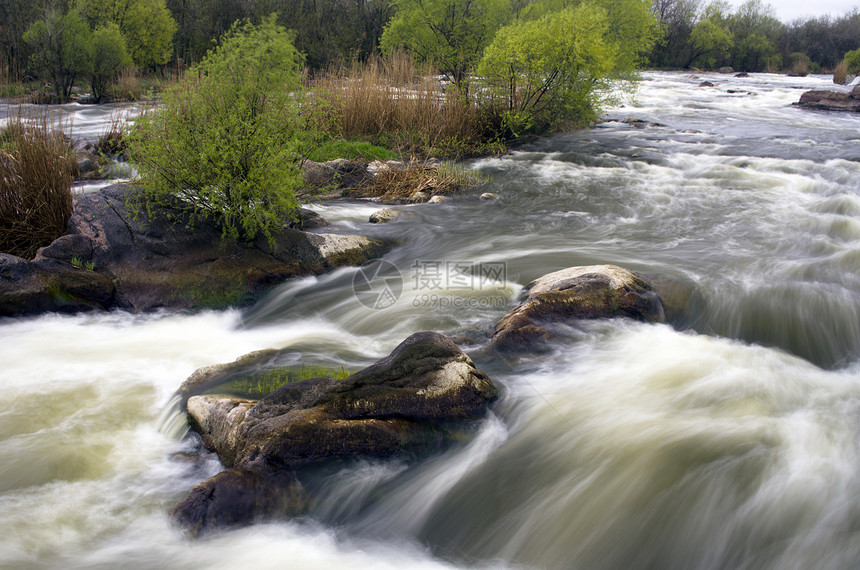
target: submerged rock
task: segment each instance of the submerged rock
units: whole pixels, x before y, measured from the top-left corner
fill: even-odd
[[[393,221],[399,217],[401,213],[400,211],[391,209],[389,208],[385,208],[372,213],[369,217],[369,223],[387,223]]]
[[[296,514],[307,501],[297,489],[293,474],[305,467],[331,460],[365,457],[384,458],[400,455],[414,456],[438,448],[451,438],[453,425],[482,417],[498,392],[491,380],[476,368],[471,359],[450,340],[435,332],[413,333],[389,355],[369,367],[340,381],[321,378],[286,384],[258,401],[213,395],[191,396],[187,401],[187,410],[193,429],[200,433],[206,446],[215,451],[228,470],[200,484],[173,511],[174,520],[194,534],[213,528],[252,522],[259,517]],[[194,374],[205,379],[226,369]],[[222,511],[235,508],[241,513],[237,517]],[[266,358],[257,354],[243,364]],[[189,384],[200,386],[200,379]]]
[[[622,317],[651,322],[663,322],[665,317],[661,301],[650,282],[638,274],[614,265],[594,265],[568,268],[545,275],[526,285],[527,296],[521,304],[503,317],[496,326],[491,340],[494,346],[507,350],[532,347],[536,343],[550,338],[552,334],[541,325],[549,322],[571,320]]]
[[[273,286],[291,277],[320,273],[342,265],[359,265],[384,253],[390,246],[384,242],[359,236],[305,232],[285,227],[274,235],[271,242],[262,236],[249,243],[224,238],[214,223],[205,220],[191,226],[187,218],[168,208],[159,209],[150,216],[144,211],[133,213],[129,206],[134,187],[127,185],[114,185],[79,199],[65,235],[39,251],[30,266],[0,274],[0,315],[16,315],[62,309],[44,299],[51,296],[51,287],[67,292],[76,301],[60,305],[63,310],[73,310],[77,307],[118,307],[140,312],[162,307],[176,309],[220,308],[250,303]],[[94,293],[77,285],[70,292],[71,284],[82,281],[100,285]],[[91,268],[87,275],[77,271],[75,265]],[[305,213],[311,225],[321,221]]]
[[[825,90],[814,90],[808,91],[802,94],[800,100],[793,105],[801,108],[815,110],[860,112],[860,86],[855,86],[851,92],[844,92]]]
[[[276,472],[264,469],[230,469],[221,472],[194,487],[185,498],[172,509],[170,516],[192,536],[197,537],[209,532],[226,528],[244,526],[271,519],[297,516],[306,510],[309,500],[294,474]]]

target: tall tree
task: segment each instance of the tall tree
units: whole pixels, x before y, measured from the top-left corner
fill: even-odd
[[[395,14],[383,33],[381,44],[383,49],[389,51],[399,48],[404,48],[412,53],[420,60],[433,62],[447,78],[458,84],[462,84],[468,71],[476,64],[484,50],[501,26],[510,20],[511,8],[508,0],[395,0]]]
[[[143,68],[148,68],[167,63],[173,55],[172,41],[177,28],[176,23],[166,5],[165,0],[74,0],[74,5],[84,15],[94,28],[109,24],[115,24],[123,34],[129,54],[136,65]]]
[[[65,15],[56,9],[49,8],[42,18],[33,23],[22,38],[31,45],[34,52],[32,58],[35,66],[49,72],[58,100],[68,100],[76,78],[90,72],[92,55],[92,34],[87,24],[77,10],[69,10]]]

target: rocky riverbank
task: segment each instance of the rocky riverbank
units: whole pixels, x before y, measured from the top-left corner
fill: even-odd
[[[114,185],[79,199],[65,234],[43,249],[31,261],[0,253],[0,316],[34,314],[50,311],[75,312],[85,310],[117,308],[134,311],[147,311],[159,308],[184,309],[221,308],[250,303],[279,282],[296,276],[318,274],[338,266],[357,265],[379,256],[390,248],[390,244],[360,236],[329,233],[311,233],[286,226],[270,241],[261,237],[250,243],[224,239],[214,223],[205,221],[194,226],[175,211],[165,208],[150,214],[128,207],[135,187],[129,185]],[[308,226],[321,224],[319,217],[307,211]]]

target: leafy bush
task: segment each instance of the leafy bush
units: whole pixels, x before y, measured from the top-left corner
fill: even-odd
[[[237,23],[226,33],[220,45],[191,70],[183,83],[165,93],[160,107],[150,111],[138,120],[131,138],[131,156],[141,169],[143,190],[140,196],[147,207],[176,203],[195,220],[211,218],[220,226],[225,236],[251,240],[261,233],[270,239],[273,233],[298,211],[294,190],[302,184],[299,149],[306,141],[308,126],[302,123],[300,69],[302,58],[293,45],[291,36],[270,17],[257,26],[247,23]]]
[[[501,29],[485,52],[477,73],[486,80],[488,88],[502,105],[502,128],[515,136],[518,130],[528,130],[533,124],[542,127],[568,122],[586,123],[594,119],[599,105],[599,88],[613,67],[615,51],[604,37],[608,30],[608,21],[604,11],[587,4],[549,14],[537,20],[518,22]]]
[[[7,253],[30,259],[35,255],[37,249],[48,244],[66,232],[67,223],[73,212],[72,180],[76,169],[75,156],[61,132],[53,128],[46,116],[34,123],[19,117],[13,120],[0,134],[0,252]]]
[[[847,52],[844,56],[843,60],[847,67],[847,73],[851,74],[856,75],[860,74],[860,48],[852,51]]]

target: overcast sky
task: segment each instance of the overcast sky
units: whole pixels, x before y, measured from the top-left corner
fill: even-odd
[[[763,0],[764,4],[769,4],[775,9],[777,18],[783,22],[787,23],[796,19],[811,16],[815,17],[829,14],[835,16],[840,16],[854,8],[860,7],[860,0]],[[731,0],[735,7],[743,3],[743,0]]]

